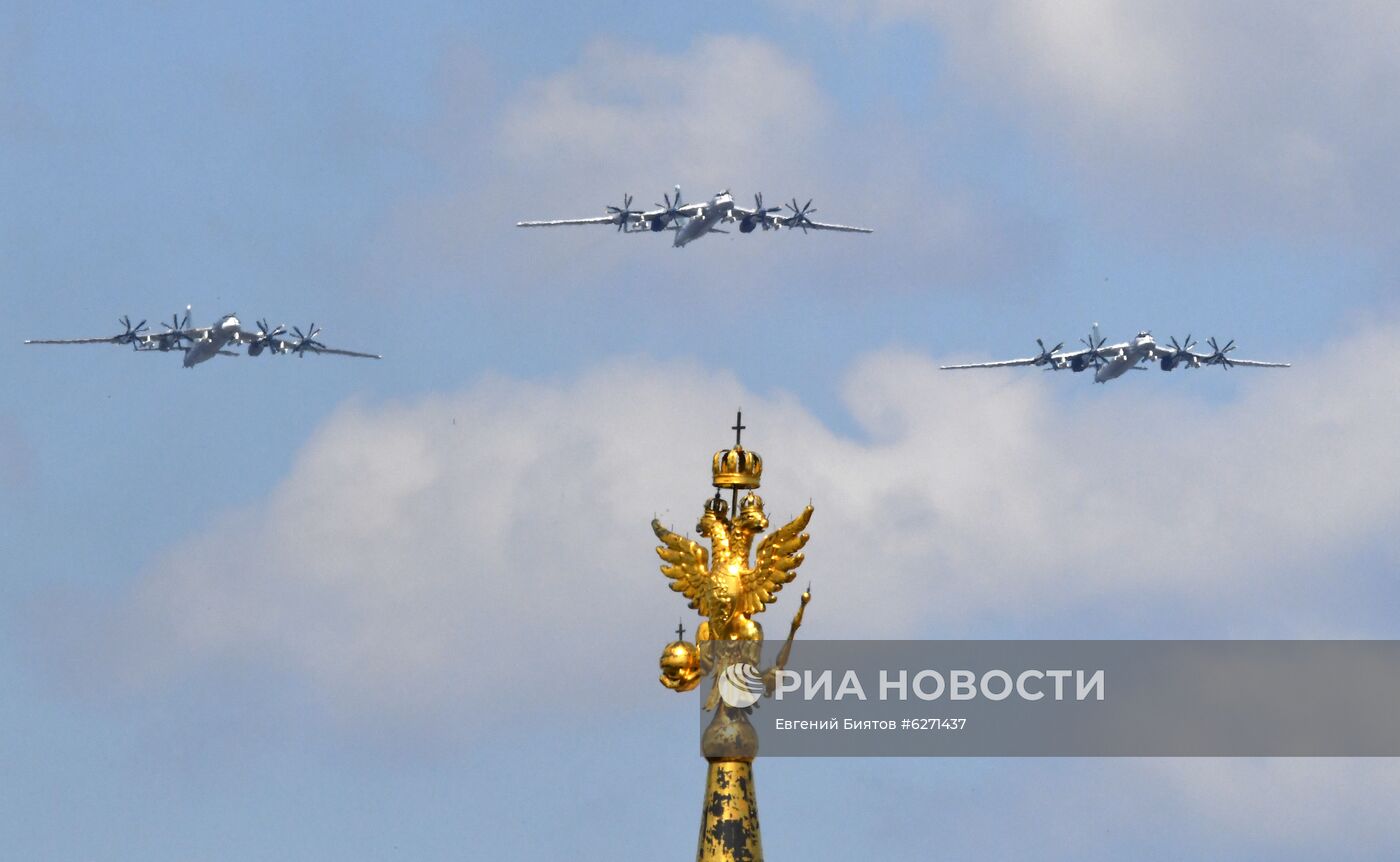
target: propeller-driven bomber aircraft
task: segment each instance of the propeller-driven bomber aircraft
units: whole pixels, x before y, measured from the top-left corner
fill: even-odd
[[[332,354],[363,358],[380,359],[380,355],[330,348],[315,339],[321,331],[313,323],[304,334],[298,327],[292,327],[293,336],[283,337],[287,330],[283,324],[273,328],[264,320],[257,322],[257,332],[244,330],[235,314],[226,314],[210,327],[190,327],[190,307],[187,306],[183,319],[176,314],[163,332],[149,332],[145,319],[133,326],[128,316],[119,319],[124,328],[124,333],[102,338],[27,340],[25,344],[129,344],[137,351],[180,351],[184,353],[183,366],[190,368],[217,355],[238,356],[230,347],[247,346],[247,355],[256,356],[266,351],[271,355],[291,353],[304,357],[307,352]]]
[[[1193,350],[1196,345],[1188,334],[1184,344],[1179,344],[1173,336],[1170,346],[1157,343],[1149,331],[1141,331],[1130,341],[1106,346],[1096,322],[1087,340],[1081,339],[1086,348],[1062,352],[1063,342],[1048,350],[1040,339],[1035,340],[1041,349],[1037,356],[1003,361],[942,366],[946,370],[1034,365],[1047,370],[1069,369],[1076,373],[1094,366],[1094,383],[1105,383],[1122,375],[1130,369],[1146,370],[1139,362],[1158,363],[1162,370],[1169,371],[1177,367],[1196,368],[1215,365],[1227,370],[1236,365],[1251,367],[1290,367],[1287,363],[1266,362],[1232,358],[1227,355],[1235,349],[1233,339],[1222,346],[1213,338],[1208,339],[1211,353],[1200,353]]]
[[[784,206],[791,212],[780,215],[781,207],[764,207],[762,194],[755,194],[755,206],[751,209],[735,204],[732,194],[728,190],[718,193],[708,202],[682,204],[680,187],[676,185],[674,199],[668,194],[664,196],[665,204],[657,203],[652,210],[631,210],[632,195],[625,195],[622,206],[607,206],[608,215],[589,218],[517,222],[518,227],[545,227],[567,225],[612,224],[622,233],[674,232],[673,246],[679,248],[711,232],[726,233],[718,224],[737,222],[741,233],[750,233],[759,228],[765,231],[781,227],[820,230],[862,233],[873,233],[872,229],[813,221],[809,216],[816,211],[811,200],[799,207],[796,198]]]

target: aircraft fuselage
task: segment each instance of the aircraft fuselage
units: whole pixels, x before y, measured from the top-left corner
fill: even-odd
[[[728,191],[718,194],[707,204],[699,215],[688,218],[676,231],[673,246],[679,248],[713,230],[720,222],[730,218],[733,205],[733,197]]]
[[[1154,356],[1155,341],[1150,334],[1141,334],[1134,339],[1130,345],[1120,353],[1105,360],[1095,371],[1094,379],[1096,383],[1105,383],[1120,376],[1138,365],[1144,360],[1151,360]]]
[[[240,323],[234,315],[227,315],[209,331],[193,342],[186,350],[183,362],[183,367],[190,368],[217,355],[240,332]]]

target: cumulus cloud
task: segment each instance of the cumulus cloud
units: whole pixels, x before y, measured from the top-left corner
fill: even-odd
[[[700,184],[690,192],[708,195],[727,182],[743,188],[798,181],[811,173],[831,123],[831,107],[816,83],[811,69],[757,37],[713,36],[700,38],[682,54],[666,54],[609,41],[591,43],[576,66],[529,85],[506,113],[499,128],[499,145],[508,160],[530,169],[549,163],[566,178],[556,192],[585,194],[599,186],[623,188],[633,177],[671,177]]]
[[[1389,148],[1400,127],[1400,113],[1384,97],[1400,83],[1400,60],[1392,48],[1400,31],[1400,10],[1391,4],[1355,0],[1336,4],[1240,5],[1204,1],[1143,3],[1106,0],[1067,2],[961,4],[930,0],[888,0],[874,4],[801,4],[849,21],[862,18],[883,22],[922,21],[934,28],[947,46],[951,72],[986,97],[1060,143],[1101,200],[1116,200],[1116,215],[1155,221],[1164,206],[1180,222],[1228,235],[1240,229],[1239,222],[1294,229],[1394,233],[1386,215],[1400,183]]]
[[[307,442],[287,480],[256,505],[227,515],[157,559],[120,600],[77,614],[91,672],[142,690],[230,664],[269,669],[295,680],[345,719],[478,715],[568,698],[600,708],[647,690],[634,684],[601,692],[597,680],[649,675],[674,617],[688,613],[657,571],[647,524],[654,512],[681,530],[691,529],[707,490],[709,453],[724,444],[732,405],[743,403],[751,428],[747,440],[768,459],[764,492],[774,521],[794,515],[811,498],[817,505],[806,567],[816,595],[807,620],[810,637],[884,637],[975,633],[977,619],[1030,620],[1059,609],[1124,602],[1142,593],[1242,609],[1266,606],[1291,582],[1342,584],[1364,576],[1346,568],[1346,554],[1374,546],[1395,557],[1393,525],[1400,514],[1400,403],[1392,393],[1400,362],[1387,347],[1400,333],[1389,326],[1371,328],[1302,368],[1251,372],[1239,399],[1222,405],[1154,392],[1148,380],[1127,379],[1065,401],[1051,396],[1053,386],[1088,380],[1023,372],[949,373],[921,354],[880,353],[865,358],[848,376],[845,399],[862,434],[854,438],[835,432],[789,396],[749,393],[732,375],[632,359],[553,384],[487,379],[458,394],[390,404],[346,406]],[[780,632],[793,603],[786,594],[765,621]],[[514,708],[496,702],[503,685],[520,694]],[[1276,627],[1262,634],[1286,637],[1300,632]]]

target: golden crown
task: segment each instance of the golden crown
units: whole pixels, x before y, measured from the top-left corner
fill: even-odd
[[[712,462],[713,487],[724,489],[740,488],[751,489],[759,487],[762,473],[762,459],[757,453],[744,449],[740,444],[715,453]]]

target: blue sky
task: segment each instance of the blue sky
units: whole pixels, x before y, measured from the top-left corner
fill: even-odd
[[[703,772],[691,734],[694,704],[654,686],[655,658],[682,607],[653,568],[649,518],[689,522],[706,492],[706,461],[742,404],[775,515],[813,499],[811,637],[1395,637],[1400,477],[1394,197],[1396,15],[1360,2],[1325,9],[1167,4],[829,3],[605,9],[550,4],[182,8],[22,4],[0,16],[0,288],[11,338],[0,347],[0,538],[8,565],[0,586],[0,848],[26,859],[437,858],[688,855]],[[770,856],[838,859],[872,846],[884,857],[1161,858],[1394,858],[1400,832],[1378,801],[1400,789],[1390,764],[1325,761],[809,761],[761,762],[758,781]],[[679,182],[690,200],[730,186],[740,200],[814,197],[823,217],[876,227],[874,236],[714,236],[684,248],[600,230],[516,231],[514,220],[592,214],[628,191],[647,204]],[[1237,338],[1242,356],[1295,361],[1290,372],[1140,374],[1101,388],[1074,374],[939,375],[944,360],[1025,355],[1036,337],[1072,343],[1097,320],[1111,338],[1136,332]],[[385,353],[384,362],[243,358],[198,366],[106,348],[24,348],[22,338],[106,334],[120,315],[165,319],[188,303],[202,324],[226,312],[324,328],[329,344]]]

